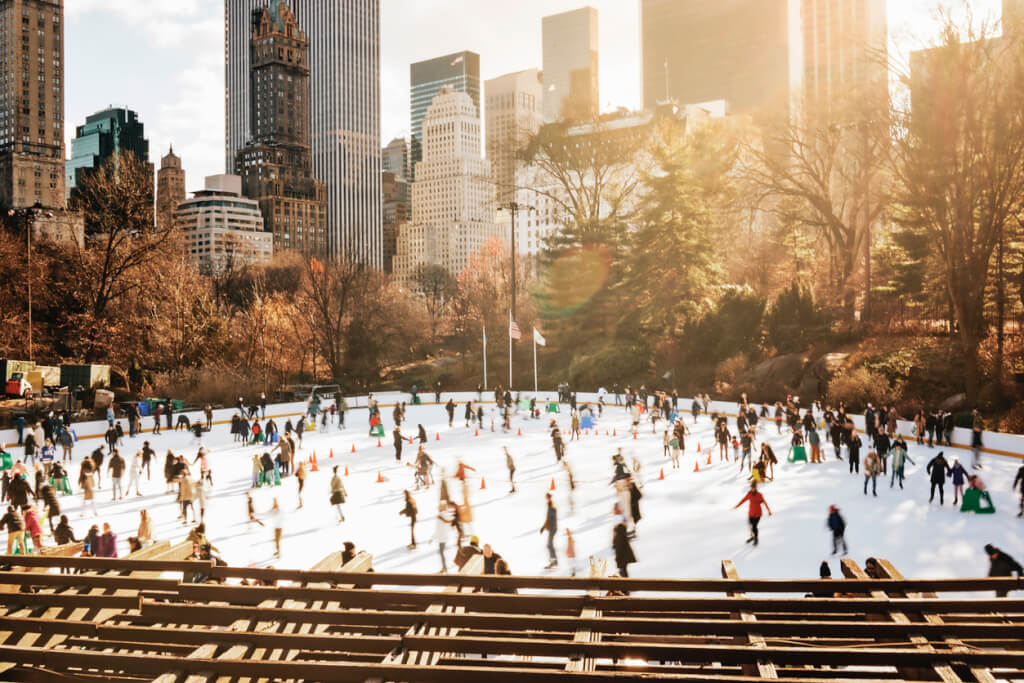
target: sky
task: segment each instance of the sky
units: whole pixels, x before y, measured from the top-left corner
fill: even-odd
[[[71,0],[66,3],[66,137],[69,143],[87,115],[111,105],[137,110],[150,142],[150,158],[156,165],[172,144],[186,170],[188,191],[200,190],[205,176],[224,172],[224,0],[180,0],[170,3],[141,0]],[[515,3],[492,0],[381,0],[381,144],[409,133],[409,63],[466,49],[480,53],[482,79],[541,65],[541,17],[579,7],[587,0],[520,0]],[[639,71],[638,0],[590,0],[599,13],[600,90],[603,109],[638,108],[641,100]],[[938,0],[888,0],[890,35],[903,45],[927,39]],[[976,11],[998,14],[999,0],[972,0]]]

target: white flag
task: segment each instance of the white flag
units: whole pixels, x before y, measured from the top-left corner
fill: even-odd
[[[546,340],[539,332],[536,328],[533,329],[534,335],[534,339],[535,343],[541,346],[546,346]]]

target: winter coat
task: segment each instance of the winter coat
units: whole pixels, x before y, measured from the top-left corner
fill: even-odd
[[[863,469],[865,476],[875,476],[879,474],[881,470],[881,461],[877,453],[870,451],[863,462]]]
[[[620,568],[636,562],[636,558],[630,545],[627,532],[626,525],[620,522],[615,528],[613,534],[613,547],[615,555],[616,563]]]
[[[140,542],[145,542],[151,540],[153,536],[152,531],[152,524],[151,519],[147,516],[144,520],[140,521],[137,536]]]
[[[909,456],[907,449],[900,447],[896,447],[891,451],[893,460],[892,465],[894,469],[899,470],[903,469],[907,460],[912,464],[916,464]]]
[[[557,533],[558,526],[557,517],[557,510],[554,505],[549,505],[547,509],[545,522],[541,529],[542,532],[547,531],[551,534]]]
[[[446,544],[450,542],[453,528],[454,517],[450,509],[445,509],[444,511],[440,511],[436,519],[435,530],[433,539],[440,544]]]
[[[930,483],[943,484],[949,473],[950,469],[947,462],[941,453],[928,463],[926,470],[930,475]]]
[[[949,471],[949,475],[952,479],[953,486],[963,486],[967,479],[968,474],[965,468],[958,461]]]
[[[59,438],[59,442],[61,446],[69,448],[74,445],[74,437],[70,430],[63,430]]]
[[[19,509],[28,504],[28,498],[31,492],[31,488],[27,481],[20,475],[13,478],[8,488],[8,496],[12,505]]]
[[[70,543],[77,542],[70,524],[61,523],[57,525],[54,531],[54,540],[59,545],[64,545]]]
[[[840,536],[845,533],[846,523],[838,510],[834,510],[828,515],[827,526],[835,535]]]
[[[27,510],[24,515],[25,529],[31,537],[41,536],[42,532],[38,519],[37,513],[32,510]]]
[[[14,512],[7,512],[0,520],[0,526],[5,527],[9,533],[18,533],[23,531],[25,527],[24,521],[20,513],[19,514],[16,509]]]
[[[47,485],[42,487],[42,491],[41,492],[43,500],[48,509],[48,517],[60,516],[60,507],[55,490]]]
[[[95,554],[97,557],[118,558],[117,547],[117,537],[115,533],[114,532],[104,533],[99,537]]]
[[[347,494],[340,476],[334,475],[331,480],[330,485],[330,501],[332,505],[344,504]]]
[[[179,481],[179,490],[177,498],[178,502],[191,502],[193,499],[193,484],[190,478],[184,475]]]
[[[83,500],[94,500],[94,485],[92,476],[89,474],[80,478],[79,484],[83,492]]]
[[[113,478],[122,478],[125,468],[125,461],[119,454],[115,454],[108,463],[108,469]]]
[[[1014,559],[1004,552],[995,547],[994,557],[990,556],[990,570],[988,575],[991,577],[1002,576],[1011,576],[1015,574],[1019,577],[1024,575],[1024,568]]]

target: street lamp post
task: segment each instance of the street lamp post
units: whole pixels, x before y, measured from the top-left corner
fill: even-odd
[[[8,210],[8,216],[17,217],[24,227],[26,235],[27,291],[28,317],[28,351],[29,361],[34,360],[33,347],[33,304],[32,281],[32,229],[35,217],[41,213],[43,208],[38,202],[30,208]]]
[[[498,210],[506,210],[510,212],[511,216],[511,240],[510,244],[511,254],[511,317],[515,321],[516,313],[516,290],[517,286],[516,255],[517,250],[516,243],[516,213],[522,211],[535,211],[534,207],[522,204],[514,201],[498,206]]]

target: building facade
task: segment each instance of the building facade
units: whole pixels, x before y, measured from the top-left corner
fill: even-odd
[[[122,108],[110,108],[95,113],[87,117],[85,124],[77,127],[76,135],[71,144],[71,157],[66,164],[66,192],[69,199],[76,185],[87,173],[101,166],[110,158],[121,153],[130,152],[140,161],[152,167],[149,163],[149,142],[145,137],[144,124],[140,121],[136,112]]]
[[[307,36],[309,47],[312,175],[324,183],[327,200],[327,253],[334,258],[343,258],[376,267],[382,267],[380,111],[380,0],[288,0],[288,4]],[[239,150],[252,139],[251,117],[250,50],[253,11],[267,6],[267,0],[225,0],[226,169],[234,170]]]
[[[480,156],[481,126],[476,106],[468,94],[447,87],[438,94],[428,111],[423,124],[423,160],[417,164],[415,180],[412,185],[412,218],[398,233],[394,269],[396,279],[408,286],[414,286],[417,269],[422,265],[439,265],[455,276],[467,265],[469,259],[490,237],[502,235],[501,227],[495,223],[495,191],[490,179],[490,164]]]
[[[423,126],[427,112],[437,95],[445,88],[468,94],[476,110],[476,117],[480,119],[481,90],[479,54],[469,51],[463,51],[415,63],[410,66],[410,128],[411,132],[410,147],[410,163],[411,179],[415,180],[416,164],[423,159]]]
[[[502,76],[485,81],[486,153],[492,167],[492,177],[495,184],[498,204],[505,204],[515,199],[516,169],[519,164],[520,152],[543,124],[541,74],[536,68]]]
[[[803,67],[799,0],[641,0],[641,64],[644,108],[652,111],[659,102],[673,101],[685,104],[703,104],[720,100],[725,102],[729,112],[754,115],[759,121],[788,117],[796,99],[802,96],[801,82]]]
[[[183,234],[185,254],[204,274],[215,275],[233,267],[270,262],[273,256],[273,235],[264,230],[264,222],[259,203],[241,196],[241,177],[232,175],[207,176],[204,190],[196,193],[193,198],[179,203],[174,214],[174,227]]]
[[[11,208],[23,208],[38,205],[48,209],[61,209],[65,206],[64,169],[65,151],[63,118],[64,104],[64,33],[63,0],[4,0],[0,5],[0,146],[0,205]]]
[[[585,120],[595,118],[600,110],[598,71],[598,16],[596,8],[585,7],[571,11],[544,17],[542,21],[544,116],[546,123],[564,119]]]
[[[390,273],[394,272],[394,260],[397,249],[397,242],[399,234],[403,227],[411,218],[411,206],[410,185],[406,178],[389,171],[383,171],[382,177],[383,222],[384,242],[384,271]]]
[[[285,0],[272,0],[269,5],[253,14],[250,66],[252,74],[250,123],[252,136],[249,144],[239,150],[235,164],[239,171],[244,196],[258,201],[263,212],[265,229],[272,234],[275,246],[280,250],[294,250],[310,255],[328,255],[326,190],[324,184],[313,177],[310,138],[310,73],[307,37]]]
[[[174,214],[178,205],[186,199],[186,189],[185,174],[180,157],[174,154],[172,145],[169,150],[168,154],[161,158],[161,166],[157,173],[157,225],[162,229],[168,229],[173,226]]]
[[[382,171],[391,173],[404,179],[410,179],[409,156],[409,147],[406,138],[394,138],[382,151]]]
[[[809,116],[833,116],[833,104],[852,98],[859,99],[884,97],[888,91],[888,76],[885,58],[887,51],[887,27],[886,0],[802,0],[801,11],[804,69],[804,105]]]

